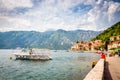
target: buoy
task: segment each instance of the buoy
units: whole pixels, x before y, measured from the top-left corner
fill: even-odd
[[[13,57],[8,58],[11,60],[12,58]]]
[[[94,67],[97,63],[97,61],[94,61],[92,64],[92,68],[94,68]]]

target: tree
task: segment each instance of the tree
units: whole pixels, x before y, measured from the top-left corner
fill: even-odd
[[[108,45],[110,41],[110,39],[107,39],[105,42],[104,50],[105,48],[106,52],[108,49]]]

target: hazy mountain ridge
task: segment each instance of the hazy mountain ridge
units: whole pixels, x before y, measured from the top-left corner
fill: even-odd
[[[69,49],[73,43],[75,43],[77,41],[88,41],[97,36],[100,32],[99,30],[99,32],[95,31],[89,31],[79,30],[71,31],[67,31],[60,29],[59,30],[53,31],[40,32],[32,31],[14,31],[4,32],[0,32],[0,48],[6,48],[4,49],[9,48],[7,49],[19,47],[26,48],[31,48],[33,47],[38,48],[42,48],[57,49]]]

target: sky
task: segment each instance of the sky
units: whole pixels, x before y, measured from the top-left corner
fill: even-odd
[[[120,21],[120,0],[0,0],[0,32],[9,31],[36,31],[43,32],[49,30],[55,30],[59,29],[70,30],[75,30],[79,29],[86,30],[91,30],[98,31],[107,29],[107,28],[116,23],[119,21]]]

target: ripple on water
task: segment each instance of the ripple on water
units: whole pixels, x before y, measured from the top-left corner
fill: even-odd
[[[9,57],[12,53],[12,51],[8,50],[0,50],[0,80],[82,80],[89,71],[90,71],[91,67],[91,63],[93,60],[97,60],[100,58],[98,58],[99,56],[98,55],[94,55],[89,53],[81,53],[83,54],[77,53],[72,53],[63,51],[53,52],[51,50],[51,56],[53,59],[49,61],[38,61],[20,60],[16,60],[14,59],[10,60],[8,59]]]

